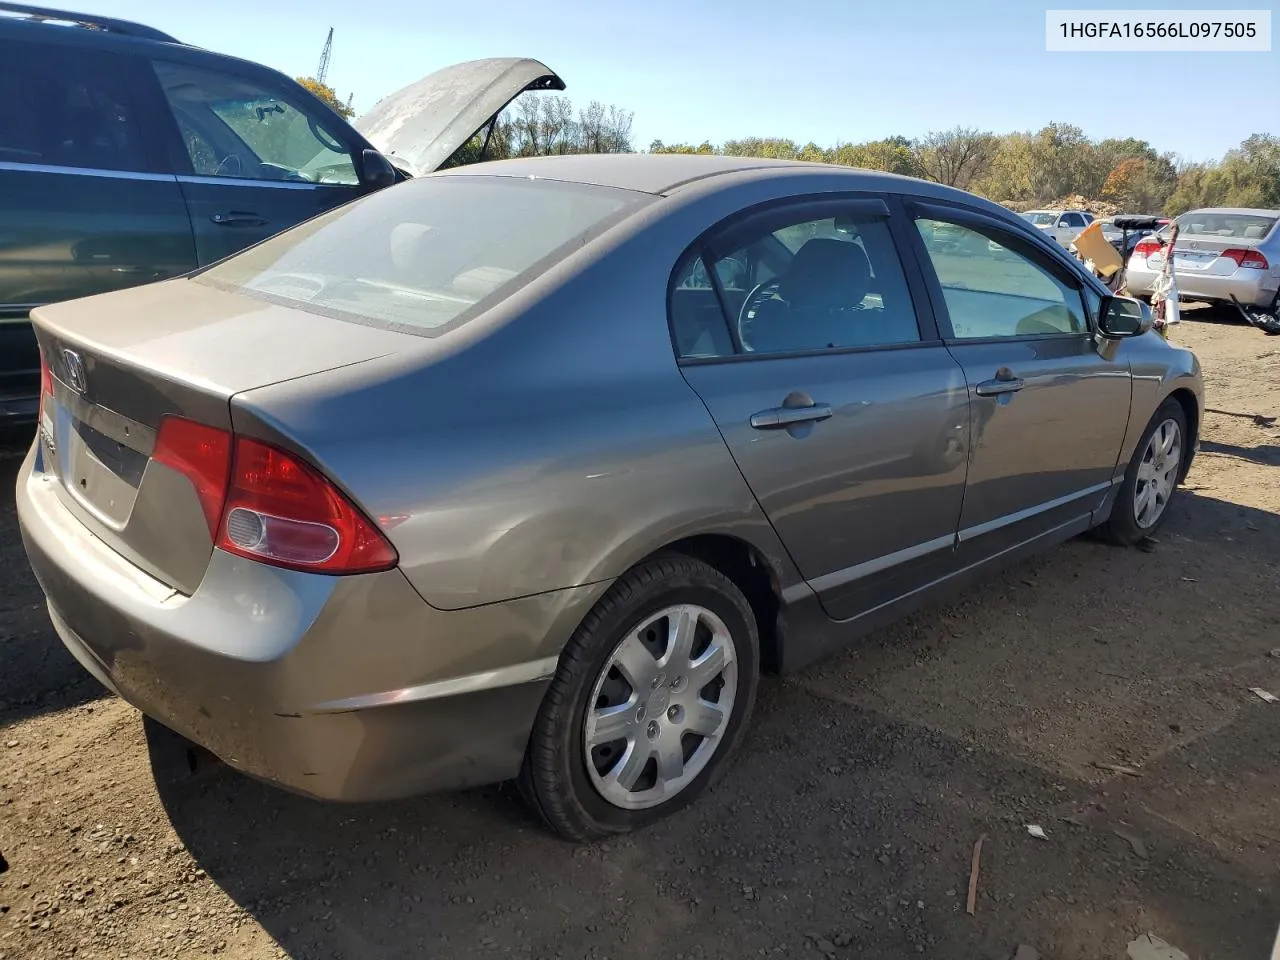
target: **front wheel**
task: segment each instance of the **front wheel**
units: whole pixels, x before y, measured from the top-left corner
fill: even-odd
[[[619,579],[585,618],[568,643],[535,722],[520,779],[521,792],[552,829],[569,840],[589,840],[622,833],[657,820],[689,804],[715,778],[739,742],[753,705],[759,675],[759,643],[756,623],[745,596],[723,573],[693,557],[671,556],[644,562]]]
[[[1104,535],[1114,543],[1131,545],[1153,534],[1167,518],[1167,508],[1178,485],[1188,448],[1186,416],[1181,404],[1170,398],[1161,405],[1143,433],[1128,467],[1110,517],[1103,528]]]

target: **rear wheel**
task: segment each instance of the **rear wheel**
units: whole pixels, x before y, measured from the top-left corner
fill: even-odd
[[[586,617],[568,643],[534,725],[520,780],[521,792],[552,829],[568,839],[587,840],[622,833],[653,822],[689,804],[714,779],[737,746],[753,706],[759,671],[759,635],[749,604],[735,584],[716,569],[692,557],[670,556],[644,562],[619,579]]]
[[[1175,399],[1168,399],[1156,412],[1139,441],[1103,532],[1110,541],[1124,545],[1131,545],[1153,534],[1166,520],[1169,504],[1180,480],[1184,461],[1188,451],[1186,416],[1181,405]]]

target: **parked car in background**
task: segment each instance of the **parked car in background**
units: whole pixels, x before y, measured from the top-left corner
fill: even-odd
[[[1116,225],[1113,217],[1103,218],[1101,228],[1104,237],[1120,254],[1126,258],[1132,254],[1134,248],[1141,239],[1155,232],[1155,228],[1148,228],[1125,231]],[[1170,222],[1168,218],[1161,218],[1161,226]],[[1140,215],[1115,215],[1131,217]]]
[[[484,60],[448,67],[383,100],[359,121],[363,135],[295,81],[266,67],[183,44],[151,26],[0,1],[0,258],[0,425],[34,423],[39,389],[38,356],[27,313],[35,306],[179,276],[343,203],[421,172],[448,165],[464,144],[510,101],[527,89],[564,89],[564,82],[542,63],[527,59]]]
[[[716,156],[580,155],[490,163],[423,176],[362,198],[189,276],[34,310],[43,358],[41,428],[17,479],[17,511],[25,548],[61,639],[90,673],[136,706],[250,774],[319,798],[370,800],[517,778],[535,810],[560,834],[577,839],[622,833],[687,805],[724,767],[747,726],[761,668],[797,669],[935,595],[1092,528],[1125,545],[1157,531],[1195,450],[1204,398],[1197,358],[1152,333],[1149,308],[1111,293],[1047,236],[996,204],[939,184],[828,165]]]
[[[1206,208],[1187,212],[1176,218],[1178,233],[1173,251],[1174,267],[1179,299],[1230,304],[1232,296],[1244,306],[1265,309],[1274,307],[1280,287],[1280,210],[1241,208]],[[1166,228],[1138,242],[1127,266],[1127,288],[1135,296],[1149,296],[1165,262],[1165,245],[1170,230]]]
[[[1086,227],[1094,220],[1093,214],[1080,210],[1031,210],[1020,214],[1024,219],[1065,247]]]

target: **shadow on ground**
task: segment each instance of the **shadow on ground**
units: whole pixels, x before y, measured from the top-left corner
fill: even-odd
[[[588,848],[564,844],[542,832],[508,787],[373,806],[329,806],[294,797],[226,771],[198,779],[183,775],[182,742],[154,728],[148,741],[161,800],[185,846],[210,876],[294,958],[654,955],[691,958],[818,955],[1006,958],[1023,942],[1056,959],[1122,957],[1127,941],[1150,930],[1201,960],[1264,955],[1275,934],[1280,846],[1280,711],[1244,692],[1244,683],[1280,680],[1280,661],[1266,660],[1266,638],[1276,636],[1280,517],[1187,492],[1151,554],[1077,540],[982,587],[953,605],[930,608],[814,670],[765,684],[743,753],[722,782],[688,811],[639,834]],[[1078,741],[1104,759],[1143,765],[1141,778],[1102,772],[1068,756]],[[973,843],[986,833],[975,916],[963,910]],[[1026,824],[1043,825],[1048,841],[1031,839]]]
[[[1214,441],[1200,441],[1200,451],[1230,456],[1242,460],[1268,466],[1280,466],[1280,445],[1242,446],[1221,443]]]

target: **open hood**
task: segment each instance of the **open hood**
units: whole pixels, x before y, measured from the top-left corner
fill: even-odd
[[[442,69],[384,98],[354,122],[354,127],[395,164],[409,167],[409,173],[424,174],[435,170],[520,94],[529,90],[565,90],[564,81],[545,65],[536,60],[524,58],[491,58],[460,63]]]

